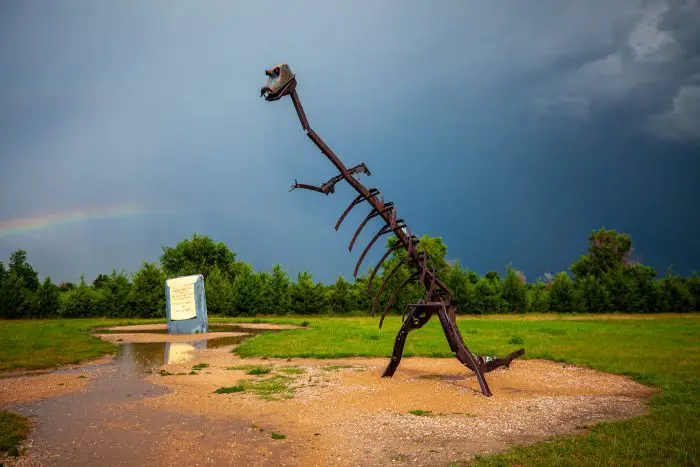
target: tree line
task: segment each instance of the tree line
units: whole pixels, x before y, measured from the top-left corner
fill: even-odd
[[[165,316],[165,278],[194,274],[204,274],[208,313],[229,316],[280,315],[288,314],[307,315],[327,314],[342,315],[367,315],[374,306],[381,313],[394,291],[412,274],[406,265],[389,274],[406,254],[404,249],[396,249],[373,278],[371,268],[351,282],[340,276],[331,286],[315,281],[309,272],[299,273],[293,281],[279,263],[269,272],[257,272],[248,264],[239,260],[226,244],[196,234],[172,247],[164,246],[158,263],[144,262],[136,273],[116,272],[98,275],[90,284],[82,276],[79,283],[62,282],[55,285],[49,276],[40,281],[24,250],[16,250],[10,256],[7,267],[0,261],[0,318],[97,317],[126,317],[161,318]],[[604,228],[590,233],[587,252],[572,264],[568,270],[555,275],[547,274],[533,282],[528,282],[522,272],[508,265],[505,276],[491,271],[481,276],[464,268],[457,262],[450,264],[446,259],[447,247],[440,238],[422,236],[418,250],[427,251],[430,263],[453,293],[459,313],[483,314],[502,313],[600,313],[621,312],[638,313],[700,311],[700,278],[696,272],[685,278],[670,272],[660,278],[652,267],[631,259],[632,241],[629,235]],[[420,283],[409,283],[396,298],[391,313],[400,313],[406,305],[418,301],[426,293]],[[384,291],[375,304],[368,290],[376,293],[386,279]],[[392,237],[386,244],[390,247],[398,240]]]

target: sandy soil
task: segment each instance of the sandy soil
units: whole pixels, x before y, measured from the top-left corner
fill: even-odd
[[[290,443],[299,465],[379,465],[405,462],[422,465],[443,465],[451,461],[504,450],[511,445],[538,442],[559,434],[574,433],[601,421],[634,417],[644,413],[646,401],[655,391],[625,378],[565,364],[533,360],[515,362],[510,370],[498,370],[488,375],[488,382],[495,395],[489,399],[481,396],[476,380],[454,359],[405,358],[394,378],[379,378],[387,359],[291,360],[240,360],[238,364],[272,364],[276,367],[295,366],[303,368],[307,373],[294,376],[295,397],[287,400],[267,401],[248,393],[214,394],[214,390],[222,386],[231,386],[243,378],[256,379],[242,372],[224,369],[235,364],[230,354],[217,349],[208,352],[208,370],[195,378],[182,376],[150,377],[151,382],[167,385],[173,392],[144,401],[151,408],[203,414],[216,418],[236,417],[250,420],[251,424],[288,435],[281,443]],[[432,411],[429,416],[415,416],[408,412],[417,409]],[[353,367],[327,371],[322,368],[330,365],[349,365]],[[186,366],[169,365],[170,372],[184,371]]]
[[[13,404],[20,404],[60,396],[65,394],[84,391],[86,384],[91,377],[87,374],[83,375],[79,373],[53,373],[49,374],[44,374],[0,379],[0,407]]]

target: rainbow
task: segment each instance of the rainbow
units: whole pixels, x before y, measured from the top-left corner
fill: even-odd
[[[119,218],[142,214],[147,212],[144,208],[138,205],[130,204],[119,204],[110,206],[80,208],[67,211],[48,213],[26,217],[12,219],[4,221],[0,220],[0,239],[12,236],[22,235],[28,233],[47,230],[61,225],[99,219]]]

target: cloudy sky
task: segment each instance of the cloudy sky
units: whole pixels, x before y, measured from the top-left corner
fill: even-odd
[[[318,280],[331,281],[340,274],[350,278],[358,252],[348,253],[346,244],[367,210],[358,208],[338,233],[332,225],[354,194],[345,185],[329,196],[287,188],[295,181],[318,184],[335,175],[330,164],[303,134],[290,100],[266,103],[259,96],[265,68],[288,62],[297,75],[299,92],[312,126],[349,166],[364,161],[373,172],[364,182],[381,189],[415,233],[444,237],[449,257],[478,272],[501,271],[511,262],[530,279],[564,269],[585,250],[589,231],[603,226],[632,234],[637,256],[664,274],[669,266],[682,275],[700,268],[700,1],[549,1],[527,2],[449,1],[238,2],[224,1],[8,1],[0,4],[0,259],[5,261],[12,250],[23,247],[39,272],[59,282],[116,270],[136,271],[143,260],[156,261],[162,248],[198,232],[223,242],[258,270],[268,270],[278,261],[293,274],[308,269]],[[366,229],[362,238],[369,240],[375,229]]]

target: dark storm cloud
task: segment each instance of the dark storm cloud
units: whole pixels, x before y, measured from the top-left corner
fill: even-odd
[[[530,277],[565,268],[583,249],[587,232],[602,225],[630,232],[650,262],[661,269],[672,263],[683,273],[697,266],[699,225],[688,213],[700,194],[691,174],[698,172],[698,2],[590,1],[510,3],[453,1],[441,2],[368,1],[343,2],[92,2],[4,2],[0,10],[0,221],[87,206],[107,206],[130,203],[143,207],[142,215],[72,225],[0,239],[0,258],[22,246],[41,273],[73,280],[83,271],[89,278],[112,267],[134,271],[142,260],[156,260],[162,245],[171,245],[196,231],[228,243],[244,259],[262,270],[279,260],[294,273],[307,269],[326,281],[351,271],[355,261],[346,248],[351,226],[334,235],[332,223],[352,195],[346,186],[330,197],[286,190],[291,182],[321,183],[334,174],[330,165],[303,135],[290,102],[265,103],[257,96],[265,67],[287,61],[298,75],[300,93],[312,125],[348,164],[366,161],[374,173],[368,183],[382,188],[416,232],[445,236],[452,257],[479,271],[500,270],[511,260]],[[430,174],[430,186],[419,189],[411,182]],[[358,211],[347,225],[365,215]]]
[[[635,12],[618,17],[609,47],[591,47],[591,53],[581,53],[585,60],[571,59],[568,64],[552,75],[554,80],[545,87],[548,96],[534,99],[535,108],[544,116],[556,115],[578,119],[592,112],[599,118],[626,118],[629,124],[660,138],[692,143],[700,139],[700,45],[700,1],[645,1]]]

